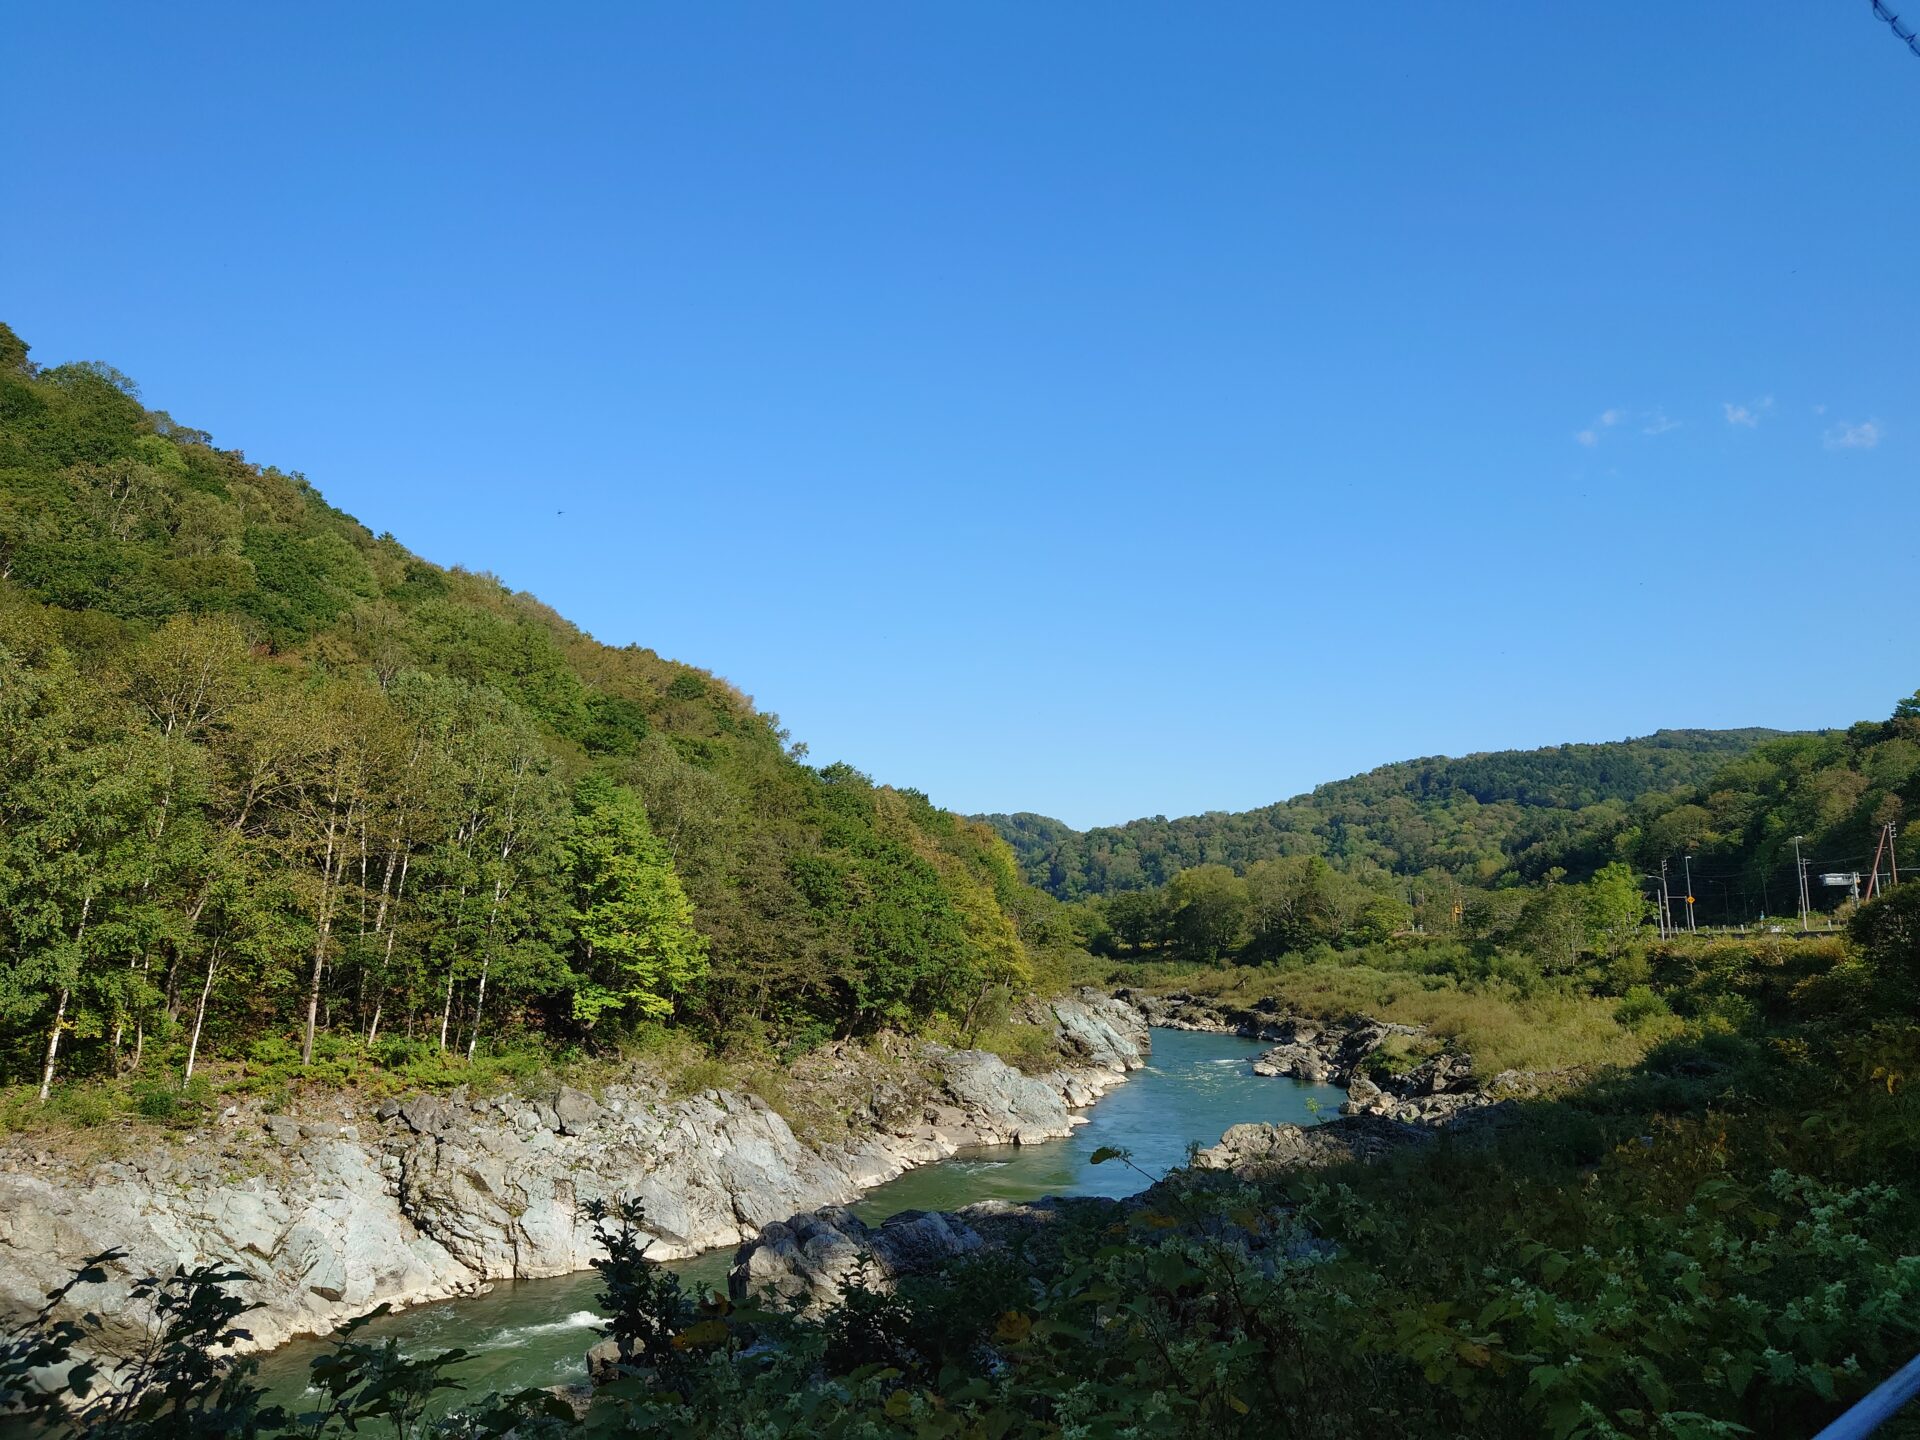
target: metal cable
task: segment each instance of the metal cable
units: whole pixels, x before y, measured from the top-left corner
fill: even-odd
[[[1920,33],[1916,33],[1914,28],[1904,23],[1895,12],[1889,9],[1883,0],[1869,0],[1875,17],[1888,24],[1893,32],[1915,56],[1920,57]]]

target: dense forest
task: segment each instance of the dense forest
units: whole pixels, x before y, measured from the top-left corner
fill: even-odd
[[[1261,961],[1323,945],[1345,950],[1402,936],[1516,941],[1539,955],[1558,953],[1559,917],[1587,905],[1576,893],[1605,892],[1600,909],[1624,913],[1630,891],[1641,891],[1650,918],[1664,878],[1673,926],[1736,927],[1801,919],[1798,865],[1806,874],[1807,924],[1829,927],[1899,873],[1904,818],[1920,806],[1920,697],[1900,701],[1888,718],[1820,734],[1787,735],[1764,731],[1664,732],[1644,740],[1389,766],[1267,810],[1152,821],[1081,833],[1032,814],[987,817],[1013,844],[1027,876],[1057,893],[1077,894],[1076,923],[1089,946],[1102,953]],[[1454,843],[1441,861],[1425,843],[1440,830],[1457,838],[1476,828],[1484,849]]]
[[[1183,868],[1218,864],[1240,871],[1262,860],[1316,855],[1340,870],[1382,870],[1405,876],[1435,872],[1480,885],[1521,872],[1536,878],[1575,836],[1624,822],[1624,807],[1647,794],[1685,789],[1705,782],[1720,766],[1780,734],[1763,728],[1722,731],[1664,730],[1640,739],[1405,761],[1321,786],[1304,796],[1246,812],[1215,812],[1171,820],[1155,817],[1079,832],[1045,816],[1025,814],[983,816],[1011,842],[1029,882],[1066,901],[1166,885]]]
[[[1899,702],[1886,720],[1862,721],[1841,732],[1781,737],[1767,741],[1691,786],[1643,796],[1629,804],[1583,813],[1577,832],[1545,855],[1546,862],[1580,874],[1616,860],[1651,873],[1665,861],[1677,882],[1684,857],[1689,857],[1701,924],[1737,922],[1759,914],[1791,916],[1797,912],[1796,856],[1806,869],[1812,911],[1832,913],[1851,901],[1851,885],[1822,884],[1823,875],[1859,876],[1862,891],[1888,885],[1908,843],[1900,828],[1920,807],[1920,693]]]
[[[778,722],[721,679],[635,646],[608,648],[489,575],[433,566],[329,506],[303,477],[256,464],[141,404],[133,382],[101,363],[38,367],[17,335],[0,326],[0,1074],[47,1092],[62,1076],[127,1072],[159,1059],[188,1075],[213,1052],[305,1065],[350,1053],[402,1063],[433,1056],[473,1057],[521,1035],[580,1046],[668,1020],[703,1034],[791,1043],[966,1013],[999,987],[1023,985],[1073,943],[1056,904],[1022,885],[1011,852],[993,831],[839,764],[810,767]]]

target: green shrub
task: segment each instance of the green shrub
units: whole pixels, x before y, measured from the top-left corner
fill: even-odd
[[[671,1078],[669,1087],[674,1095],[682,1097],[699,1093],[708,1089],[725,1088],[732,1078],[730,1068],[722,1061],[712,1056],[695,1060],[677,1070]]]
[[[833,1037],[833,1026],[818,1021],[804,1024],[791,1031],[779,1052],[779,1059],[782,1064],[791,1064],[812,1051],[829,1042]]]
[[[248,1050],[248,1061],[251,1068],[262,1073],[279,1069],[299,1066],[301,1058],[300,1046],[285,1036],[276,1034],[262,1037],[251,1044]]]
[[[1049,1027],[1029,1023],[1011,1022],[981,1030],[975,1038],[975,1048],[992,1053],[1023,1073],[1042,1073],[1058,1068],[1064,1058],[1054,1034]]]
[[[153,1074],[132,1082],[130,1092],[135,1112],[146,1119],[182,1128],[204,1124],[211,1116],[214,1106],[214,1090],[205,1076],[197,1076],[181,1085],[171,1075]]]
[[[75,1082],[54,1088],[46,1108],[51,1112],[50,1117],[79,1128],[92,1128],[110,1123],[122,1113],[121,1097],[108,1085],[83,1082]]]
[[[476,1057],[471,1078],[487,1088],[507,1088],[526,1085],[549,1071],[555,1063],[555,1057],[536,1040],[529,1038],[510,1042],[489,1053]]]
[[[390,1034],[377,1041],[372,1051],[374,1061],[384,1069],[399,1070],[436,1060],[442,1053],[436,1043],[427,1039]]]
[[[1629,987],[1614,1009],[1615,1018],[1621,1025],[1638,1030],[1651,1021],[1670,1016],[1672,1012],[1668,1002],[1648,985],[1637,984]]]

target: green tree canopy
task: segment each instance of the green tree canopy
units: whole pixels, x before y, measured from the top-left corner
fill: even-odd
[[[591,1027],[616,1011],[628,1020],[658,1018],[672,1013],[677,999],[707,972],[707,943],[694,926],[693,908],[682,889],[665,846],[652,834],[642,803],[632,790],[591,774],[575,784],[572,821],[564,845],[577,950],[572,995],[573,1017]]]

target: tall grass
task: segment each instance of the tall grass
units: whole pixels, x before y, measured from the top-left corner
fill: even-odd
[[[1359,1015],[1424,1027],[1437,1037],[1470,1054],[1480,1075],[1490,1078],[1503,1069],[1542,1070],[1632,1064],[1644,1054],[1651,1036],[1617,1019],[1618,999],[1583,994],[1571,984],[1540,982],[1528,987],[1500,977],[1472,978],[1395,965],[1381,966],[1372,951],[1293,959],[1267,966],[1207,965],[1167,961],[1103,962],[1087,982],[1156,990],[1181,988],[1228,1005],[1249,1006],[1269,998],[1289,1013],[1328,1021]]]

